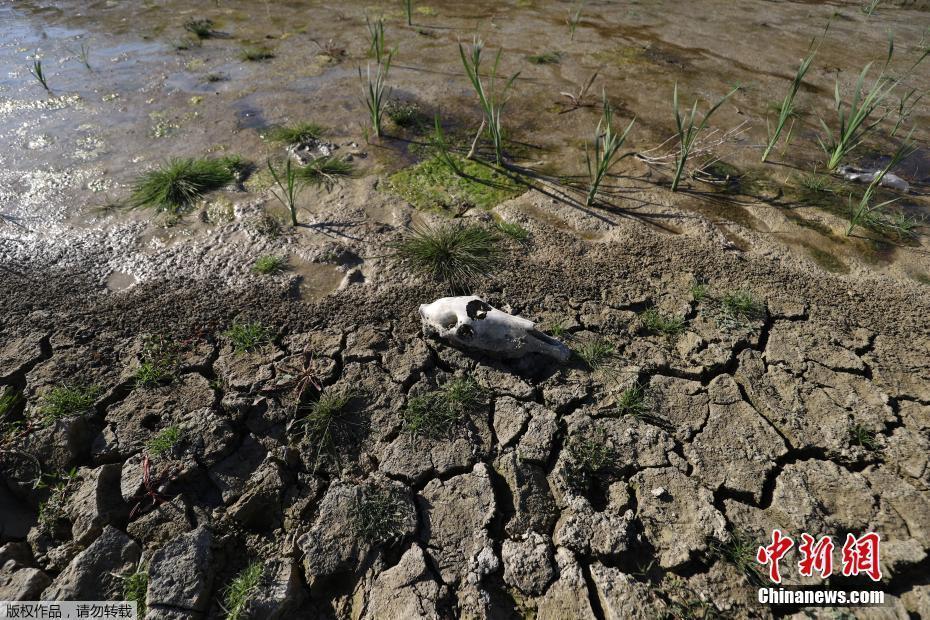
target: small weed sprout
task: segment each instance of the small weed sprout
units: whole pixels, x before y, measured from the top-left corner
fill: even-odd
[[[224,596],[223,608],[226,613],[226,620],[240,620],[246,616],[246,610],[251,597],[257,590],[265,568],[261,562],[254,562],[241,571],[230,583],[225,589]]]
[[[750,584],[754,586],[760,586],[763,582],[763,576],[760,570],[760,566],[756,560],[756,553],[758,546],[750,537],[742,533],[732,533],[730,541],[723,543],[716,541],[710,545],[711,553],[720,559],[729,563],[742,573]]]
[[[415,228],[402,240],[392,244],[396,257],[418,272],[444,284],[454,291],[466,290],[481,278],[489,275],[502,261],[504,254],[497,235],[480,226],[472,224],[445,224],[437,227],[423,226]]]
[[[149,454],[156,457],[162,456],[172,450],[182,439],[183,433],[179,426],[168,426],[160,432],[145,445]]]
[[[287,208],[290,214],[291,224],[295,227],[299,225],[297,214],[297,201],[303,186],[298,176],[298,171],[294,169],[291,159],[288,156],[283,171],[276,170],[270,161],[267,162],[267,166],[277,188],[271,188],[271,192],[278,201]]]
[[[89,62],[89,48],[86,43],[81,43],[78,55],[79,60],[85,67],[89,71],[93,71],[93,70]]]
[[[911,116],[913,112],[926,93],[920,93],[914,88],[906,92],[903,96],[899,97],[899,102],[897,110],[897,120],[890,134],[893,139],[900,129]]]
[[[487,403],[485,391],[472,379],[453,379],[439,389],[410,398],[402,413],[405,430],[415,437],[423,437],[438,439],[448,436],[454,427],[464,419],[479,411]]]
[[[878,213],[887,206],[897,201],[898,198],[887,200],[875,205],[870,205],[873,195],[886,175],[895,167],[899,165],[902,161],[915,152],[917,148],[915,143],[911,141],[912,130],[895,152],[889,162],[875,175],[863,194],[857,206],[851,210],[850,220],[844,235],[849,236],[857,225]]]
[[[603,338],[599,337],[595,337],[581,342],[574,351],[575,356],[591,371],[595,371],[603,367],[612,360],[615,354],[615,348],[610,342]]]
[[[673,336],[682,332],[684,328],[684,319],[681,317],[662,315],[656,308],[650,308],[641,313],[639,317],[642,326],[647,332],[655,334],[662,334],[668,336]]]
[[[765,305],[754,297],[751,291],[746,289],[742,289],[725,294],[721,302],[722,308],[725,315],[732,319],[757,320],[763,318],[765,313]]]
[[[29,71],[33,76],[48,93],[51,93],[51,90],[47,83],[47,80],[43,70],[42,61],[36,56],[33,61],[33,64]]]
[[[314,469],[318,468],[325,454],[336,458],[338,445],[346,441],[349,428],[352,423],[348,418],[348,405],[355,396],[354,392],[346,390],[336,391],[330,389],[322,392],[317,401],[307,405],[298,407],[298,415],[304,414],[297,419],[297,427],[303,435],[316,450]]]
[[[272,275],[280,273],[286,270],[287,266],[287,259],[283,257],[268,255],[257,258],[252,269],[255,273],[263,275]]]
[[[648,409],[645,391],[641,384],[637,382],[623,390],[617,398],[616,409],[617,415],[622,416],[628,416],[639,419],[646,416]]]
[[[896,88],[930,53],[930,49],[924,51],[909,69],[895,78],[888,74],[888,68],[893,56],[894,46],[893,39],[889,38],[888,53],[884,64],[872,86],[866,89],[865,81],[873,63],[868,63],[859,75],[853,90],[852,98],[847,106],[843,101],[840,92],[839,75],[836,79],[834,93],[834,105],[837,115],[837,128],[835,132],[820,118],[820,123],[823,130],[823,136],[818,138],[818,142],[827,156],[826,168],[831,171],[836,169],[846,156],[858,147],[866,136],[873,132],[887,117],[891,111],[885,104],[890,95]]]
[[[695,281],[692,285],[690,289],[692,300],[696,302],[700,302],[704,300],[710,292],[710,288],[708,283],[701,281]]]
[[[240,164],[231,158],[209,159],[186,159],[172,159],[161,168],[149,171],[138,178],[133,187],[130,202],[133,207],[146,207],[176,215],[183,213],[197,200],[207,193],[221,188],[236,180],[236,166]]]
[[[787,124],[791,121],[785,141],[786,149],[790,142],[797,114],[795,107],[795,99],[800,89],[804,79],[819,49],[819,45],[812,41],[807,55],[801,62],[789,89],[780,105],[778,118],[773,129],[767,120],[768,140],[760,161],[764,163],[779,140]]]
[[[184,25],[184,29],[194,35],[199,39],[206,39],[211,38],[214,34],[214,24],[212,20],[208,19],[196,19],[187,21]]]
[[[577,27],[581,20],[584,4],[583,0],[580,0],[570,11],[567,20],[570,32],[570,41],[573,41]]]
[[[598,432],[594,432],[587,435],[573,435],[568,442],[568,449],[571,469],[587,483],[593,478],[609,469],[616,459],[616,455],[608,444],[606,433],[602,428]]]
[[[271,341],[271,336],[268,330],[260,322],[234,322],[230,328],[223,335],[230,340],[235,352],[240,353],[250,352]]]
[[[379,18],[373,22],[366,16],[366,25],[368,29],[370,38],[369,56],[374,57],[377,64],[382,64],[382,58],[386,55],[385,45],[384,22],[383,18]]]
[[[538,65],[559,64],[563,55],[562,52],[556,51],[551,51],[529,56],[526,58],[530,63]]]
[[[135,382],[138,387],[152,387],[171,383],[176,378],[180,364],[178,347],[167,338],[159,336],[147,338],[143,345],[141,356],[140,365],[135,374]]]
[[[241,60],[249,62],[257,62],[272,59],[276,56],[272,51],[265,47],[255,46],[247,46],[242,49],[239,56]]]
[[[2,423],[3,419],[10,415],[14,410],[22,401],[22,393],[11,387],[6,387],[4,388],[0,388],[0,423]]]
[[[371,127],[376,137],[382,137],[382,119],[387,98],[391,91],[385,86],[393,58],[393,51],[384,54],[383,61],[378,60],[376,73],[372,77],[371,64],[367,66],[365,94],[365,102],[368,110]],[[358,72],[360,81],[363,78],[360,66]]]
[[[350,177],[354,171],[352,163],[334,156],[326,156],[314,159],[304,166],[297,170],[298,178],[309,185],[317,186],[321,185],[330,190],[340,179]]]
[[[96,401],[102,393],[102,389],[95,385],[60,385],[51,389],[43,396],[40,411],[44,425],[50,425],[58,420],[85,414],[93,410]]]
[[[502,123],[502,114],[519,72],[511,76],[505,83],[500,92],[496,92],[495,86],[502,50],[498,50],[488,76],[488,85],[486,89],[481,76],[481,56],[484,45],[480,39],[475,39],[468,55],[464,45],[459,44],[460,56],[467,75],[478,97],[484,116],[481,126],[476,134],[475,143],[486,128],[493,144],[496,162],[500,166],[503,162],[503,151],[504,133]]]
[[[882,0],[867,0],[865,4],[861,8],[862,12],[871,17],[875,11]]]
[[[530,233],[519,224],[502,220],[497,220],[496,225],[497,229],[507,236],[521,243],[523,243],[528,240]]]
[[[635,122],[635,117],[621,134],[616,133],[613,123],[613,109],[604,93],[603,98],[603,112],[595,132],[593,157],[586,144],[585,155],[589,181],[589,188],[586,199],[585,205],[590,207],[593,202],[603,179],[610,169],[617,162],[616,154],[623,145]]]
[[[325,128],[317,124],[310,122],[301,122],[290,125],[270,127],[265,133],[264,136],[267,140],[287,145],[297,145],[309,143],[320,139],[325,133]]]
[[[404,502],[397,492],[391,489],[384,489],[369,485],[365,490],[362,497],[358,499],[353,511],[353,526],[357,535],[370,544],[382,544],[392,542],[401,536],[405,519]]]
[[[418,104],[414,102],[405,102],[392,99],[385,106],[385,113],[394,125],[403,128],[423,128],[428,127],[428,117],[422,113]]]
[[[858,446],[870,451],[876,450],[878,448],[878,444],[876,440],[876,432],[869,429],[861,425],[857,424],[850,429],[850,442],[854,445]]]
[[[679,149],[676,159],[675,172],[671,187],[671,191],[677,191],[686,164],[697,139],[700,133],[707,127],[710,117],[734,94],[739,90],[738,85],[711,107],[698,124],[694,124],[697,117],[697,99],[693,104],[689,116],[683,118],[679,105],[678,86],[676,81],[673,93],[673,105],[675,114],[677,137],[679,144]]]
[[[568,333],[566,325],[564,320],[560,320],[554,323],[553,323],[547,327],[545,331],[551,336],[555,338],[562,338]]]

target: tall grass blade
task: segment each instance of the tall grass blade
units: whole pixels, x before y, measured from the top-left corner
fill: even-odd
[[[701,132],[706,128],[711,117],[729,98],[739,90],[739,86],[734,87],[731,91],[713,105],[704,115],[700,122],[696,124],[697,112],[697,99],[693,104],[690,112],[686,117],[682,115],[679,105],[678,87],[676,82],[673,93],[673,104],[675,115],[677,137],[679,144],[679,151],[676,157],[676,163],[674,176],[671,187],[672,192],[677,190],[687,162],[696,141]]]
[[[613,124],[613,109],[604,93],[603,98],[603,112],[595,133],[593,156],[587,146],[585,151],[586,163],[590,182],[585,205],[589,206],[593,203],[603,178],[617,161],[616,154],[623,145],[629,132],[635,123],[635,117],[621,133],[617,133]]]

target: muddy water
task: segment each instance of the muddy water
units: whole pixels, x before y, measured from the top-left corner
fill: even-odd
[[[400,2],[251,2],[223,0],[197,7],[175,0],[126,3],[103,1],[24,1],[0,6],[0,141],[0,210],[10,235],[54,236],[76,225],[107,227],[127,221],[146,221],[140,214],[88,215],[93,206],[126,198],[131,180],[143,169],[171,157],[239,153],[258,163],[280,151],[261,140],[261,130],[269,124],[309,120],[328,126],[333,142],[364,144],[365,113],[357,71],[369,62],[365,15],[385,17],[388,46],[398,48],[390,80],[395,97],[419,101],[429,115],[440,111],[452,133],[473,131],[478,115],[474,97],[463,75],[456,45],[480,35],[492,50],[503,47],[501,74],[521,73],[505,116],[515,159],[554,174],[577,175],[583,171],[582,143],[590,138],[599,114],[594,106],[569,110],[564,92],[576,92],[592,73],[599,73],[586,103],[594,103],[602,91],[616,104],[623,118],[637,117],[629,147],[644,151],[664,141],[673,131],[671,92],[677,82],[684,103],[718,98],[738,83],[744,88],[716,114],[712,125],[723,131],[745,124],[743,133],[714,149],[714,155],[779,185],[823,161],[816,143],[819,114],[830,124],[833,84],[837,74],[846,92],[865,63],[884,60],[887,32],[894,32],[899,68],[907,66],[930,40],[929,3],[884,4],[869,18],[856,2],[806,3],[738,0],[587,2],[573,40],[565,21],[572,3],[519,0],[511,2],[415,2],[414,27],[405,26]],[[683,201],[680,207],[784,238],[791,245],[838,257],[838,262],[861,259],[860,245],[837,238],[843,222],[818,211],[811,226],[778,212],[797,205],[785,195],[764,210],[743,199],[738,207],[696,196]],[[804,111],[780,165],[758,165],[770,103],[781,98],[800,58],[834,13],[831,28],[797,103]],[[386,140],[358,163],[362,176],[386,173],[409,162],[409,134],[402,140]],[[928,106],[918,104],[906,126],[915,125],[922,148],[904,171],[920,192],[926,192]],[[192,42],[182,24],[203,17],[214,21],[216,37]],[[410,223],[386,203],[365,206],[369,219],[393,225]],[[266,47],[275,58],[247,63],[238,56],[245,45]],[[862,161],[877,161],[892,142],[875,140],[861,147]],[[41,58],[51,92],[47,94],[28,71],[34,54]],[[907,88],[930,89],[930,70],[921,70],[909,79]],[[527,57],[546,52],[560,52],[559,63],[535,65]],[[926,197],[916,196],[908,204],[919,215],[927,212]],[[335,274],[307,277],[329,289]],[[254,194],[231,192],[232,202],[255,200]],[[153,223],[142,241],[161,236]],[[650,178],[666,178],[660,168]],[[825,225],[833,234],[817,233]]]

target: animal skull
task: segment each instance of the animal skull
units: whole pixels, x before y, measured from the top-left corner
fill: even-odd
[[[563,343],[538,331],[532,321],[498,310],[476,296],[443,297],[429,304],[422,304],[419,309],[425,336],[436,336],[458,346],[505,358],[516,358],[532,353],[542,354],[563,362],[569,359],[571,352]]]

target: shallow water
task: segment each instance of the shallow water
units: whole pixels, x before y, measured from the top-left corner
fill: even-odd
[[[388,47],[398,48],[390,81],[396,97],[419,101],[426,115],[440,112],[450,131],[467,136],[477,124],[477,103],[463,74],[456,45],[480,35],[492,53],[502,44],[501,75],[521,72],[505,114],[515,159],[563,176],[583,173],[583,143],[591,137],[600,112],[593,106],[567,111],[565,92],[574,92],[594,72],[600,74],[585,102],[595,103],[603,91],[616,104],[622,121],[637,116],[629,147],[644,151],[672,134],[671,91],[678,83],[683,105],[720,97],[738,82],[744,89],[720,109],[711,124],[723,131],[746,122],[745,132],[713,151],[743,172],[756,171],[780,184],[795,170],[812,170],[823,158],[816,145],[817,116],[803,116],[782,166],[760,166],[757,162],[771,102],[780,98],[811,38],[819,36],[832,13],[838,12],[797,103],[828,120],[836,72],[847,89],[864,64],[884,58],[887,31],[894,31],[899,67],[908,64],[926,41],[930,10],[925,2],[899,7],[887,2],[870,19],[855,2],[816,3],[707,0],[683,5],[670,1],[589,2],[572,41],[565,23],[569,2],[417,3],[413,29],[405,26],[399,3],[247,2],[235,0],[195,8],[175,0],[131,4],[105,1],[18,2],[0,8],[0,136],[11,147],[0,153],[0,213],[26,226],[33,235],[53,235],[85,218],[90,206],[127,197],[129,184],[139,171],[170,157],[238,153],[258,162],[278,152],[259,136],[268,124],[310,120],[328,126],[333,142],[364,141],[365,115],[357,69],[369,64],[365,16],[384,15]],[[737,207],[698,198],[681,204],[710,217],[767,232],[790,225],[799,242],[812,235],[783,217],[774,222],[750,202]],[[412,161],[406,147],[417,136],[405,135],[403,140],[385,140],[360,167],[363,174],[389,172]],[[926,128],[930,123],[926,104],[918,105],[906,126],[915,125],[922,148],[902,172],[924,193],[927,168]],[[177,42],[189,37],[183,22],[197,18],[213,19],[218,36],[178,50]],[[276,56],[263,62],[244,62],[237,56],[246,44],[267,46]],[[34,53],[41,57],[52,93],[47,95],[28,71]],[[856,255],[859,249],[826,236],[818,242],[826,253]],[[389,207],[365,206],[373,220],[399,224]],[[558,64],[534,65],[526,57],[548,51],[561,52]],[[863,162],[874,161],[889,144],[876,142],[862,147]],[[918,71],[908,81],[908,88],[930,89],[930,71]],[[917,196],[907,206],[920,216],[928,214],[926,198]],[[90,70],[82,64],[79,49],[87,48]],[[613,202],[624,209],[623,196]]]

